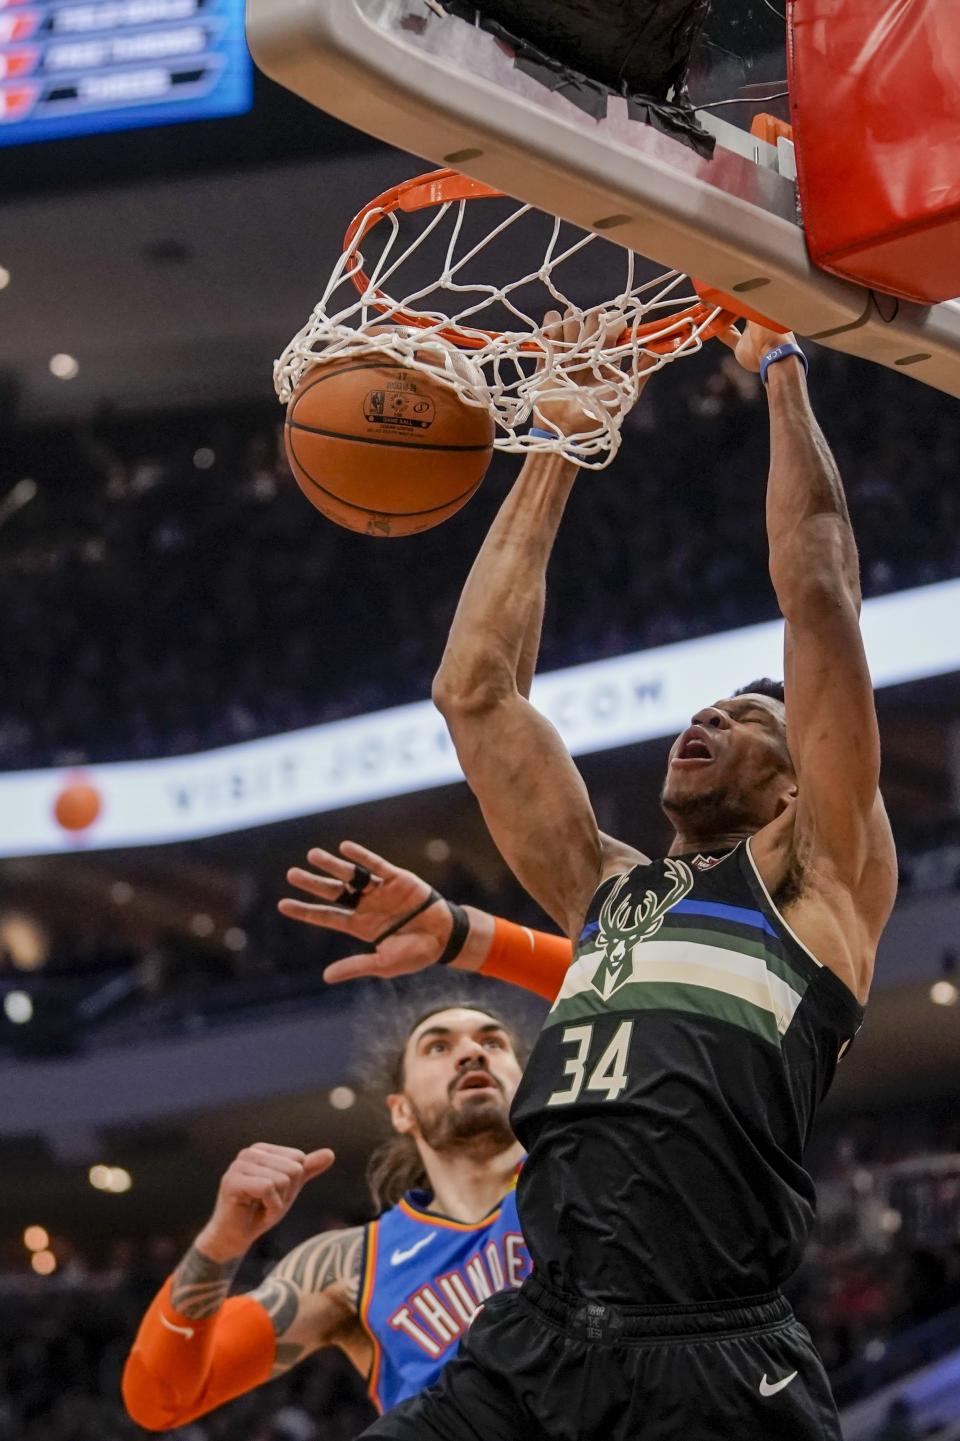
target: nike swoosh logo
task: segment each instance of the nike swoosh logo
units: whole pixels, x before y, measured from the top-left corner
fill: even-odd
[[[766,1375],[763,1376],[759,1386],[759,1391],[762,1396],[769,1397],[774,1395],[781,1391],[793,1381],[799,1373],[795,1371],[776,1383],[768,1383]]]
[[[415,1243],[413,1246],[406,1250],[394,1249],[391,1256],[391,1264],[395,1266],[401,1264],[415,1255],[436,1236],[437,1232],[430,1232]]]
[[[195,1333],[194,1329],[189,1327],[183,1327],[176,1325],[170,1321],[160,1312],[159,1314],[161,1323],[170,1331],[183,1336],[187,1340],[192,1339]]]

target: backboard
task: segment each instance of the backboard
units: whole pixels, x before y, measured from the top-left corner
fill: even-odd
[[[760,112],[786,116],[785,0],[728,0],[716,5],[693,49],[689,91],[702,125],[717,138],[711,159],[680,140],[629,116],[625,99],[613,95],[600,118],[516,64],[516,53],[502,38],[444,9],[436,0],[247,0],[247,35],[253,57],[264,73],[317,106],[371,135],[441,165],[451,166],[508,194],[717,287],[806,337],[893,368],[950,393],[960,396],[960,303],[923,307],[881,296],[818,271],[807,258],[789,142],[774,146],[750,134],[751,121]]]

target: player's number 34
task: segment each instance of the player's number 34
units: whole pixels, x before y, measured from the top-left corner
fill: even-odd
[[[561,1037],[561,1045],[575,1047],[574,1054],[565,1062],[563,1075],[570,1078],[568,1084],[556,1090],[548,1097],[547,1105],[573,1104],[584,1090],[602,1094],[606,1100],[616,1100],[628,1086],[627,1063],[634,1021],[624,1021],[618,1027],[612,1039],[590,1069],[594,1027],[594,1023],[565,1027]]]

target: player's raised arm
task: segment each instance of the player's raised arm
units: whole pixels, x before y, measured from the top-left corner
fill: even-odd
[[[785,685],[787,740],[799,782],[795,846],[806,849],[809,860],[855,890],[866,884],[868,909],[875,906],[882,926],[892,902],[895,874],[892,841],[879,793],[880,745],[873,690],[859,624],[860,594],[858,555],[838,469],[809,403],[803,361],[794,354],[765,365],[771,434],[771,460],[767,493],[767,521],[770,574],[786,624]],[[738,349],[738,358],[753,369],[786,339],[750,326]]]
[[[555,728],[527,701],[524,690],[532,671],[531,645],[542,611],[546,569],[563,512],[577,474],[577,465],[559,455],[534,456],[528,459],[485,540],[464,588],[433,689],[433,699],[447,721],[467,782],[476,795],[496,845],[523,885],[568,934],[578,929],[588,900],[600,879],[604,849],[584,783]],[[553,403],[543,416],[562,432],[573,434],[584,425],[575,390],[571,399]],[[562,340],[562,326],[577,324],[554,316],[547,334]]]
[[[235,1274],[252,1242],[283,1218],[306,1181],[326,1170],[334,1158],[329,1149],[306,1154],[290,1148],[260,1143],[241,1151],[222,1178],[214,1213],[171,1277],[166,1281],[146,1313],[125,1367],[121,1390],[130,1417],[149,1430],[165,1430],[182,1425],[277,1376],[323,1345],[345,1342],[356,1318],[363,1227],[325,1233],[305,1242],[279,1264],[255,1291],[227,1299]]]

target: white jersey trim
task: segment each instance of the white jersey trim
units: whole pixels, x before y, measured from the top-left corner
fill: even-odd
[[[806,944],[799,938],[775,904],[760,873],[752,853],[751,844],[751,838],[747,838],[745,845],[746,854],[750,862],[751,867],[764,896],[774,915],[792,939],[818,968],[824,968],[824,963],[816,957]]]

